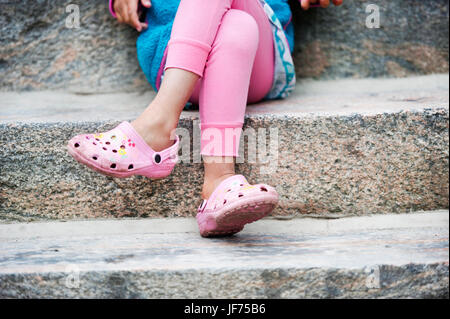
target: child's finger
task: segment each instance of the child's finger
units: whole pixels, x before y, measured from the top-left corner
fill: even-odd
[[[130,24],[130,20],[129,11],[128,7],[124,4],[125,5],[119,6],[119,11],[122,17],[123,21],[123,23]]]
[[[330,0],[320,0],[320,6],[324,8],[328,7],[330,3]]]
[[[120,14],[121,14],[122,19],[122,23],[124,23],[128,24],[129,22],[129,18],[128,14],[126,10],[122,10]]]
[[[123,22],[123,19],[121,15],[118,11],[115,10],[116,15],[117,19],[118,22],[121,23]]]
[[[131,21],[130,21],[132,26],[138,31],[142,31],[141,21],[140,23],[139,18],[137,14],[138,13],[134,13],[132,14],[131,15]]]
[[[304,10],[308,10],[310,5],[310,0],[301,0],[301,6]]]
[[[114,4],[114,11],[116,14],[118,22],[121,23],[125,22],[123,12],[123,8],[120,1],[115,1]]]
[[[151,1],[149,0],[141,0],[141,3],[144,7],[149,8],[151,5]]]
[[[141,23],[142,30],[143,30],[148,28],[148,24],[146,23]]]
[[[343,0],[332,0],[333,4],[337,6],[341,5],[343,2]]]
[[[138,10],[137,6],[138,6],[137,2],[132,1],[130,4],[130,8],[129,6],[128,11],[129,17],[128,15],[129,20],[129,24],[133,26],[136,30],[140,32],[142,29],[141,23],[139,20],[139,18],[137,10]]]

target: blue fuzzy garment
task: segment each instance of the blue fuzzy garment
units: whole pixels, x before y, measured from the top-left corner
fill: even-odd
[[[157,77],[161,64],[170,36],[173,23],[180,0],[152,0],[152,7],[147,11],[146,20],[148,24],[148,28],[139,35],[137,42],[137,54],[139,63],[147,79],[155,90]],[[293,24],[290,22],[291,18],[291,11],[287,0],[266,0],[273,10],[283,26],[289,25],[285,29],[286,36],[288,40],[291,51],[292,52],[294,44],[294,35]]]

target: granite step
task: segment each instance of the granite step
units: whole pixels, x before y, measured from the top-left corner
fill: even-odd
[[[226,238],[207,239],[199,236],[195,218],[60,221],[8,224],[0,224],[0,298],[449,298],[449,211],[435,211],[422,213],[361,216],[330,220],[310,218],[298,218],[288,221],[266,219],[248,226],[239,234]]]
[[[373,79],[300,82],[294,94],[286,100],[271,101],[249,106],[245,122],[246,134],[257,136],[258,156],[254,156],[252,144],[246,143],[245,162],[238,164],[238,172],[247,176],[250,182],[265,182],[275,186],[280,195],[280,206],[273,212],[274,216],[294,216],[308,214],[314,216],[335,217],[443,209],[449,208],[448,136],[449,104],[449,75],[444,74],[402,79]],[[124,180],[104,177],[81,166],[68,155],[65,146],[70,137],[80,133],[109,129],[123,120],[131,120],[141,112],[155,93],[84,94],[73,92],[0,92],[0,221],[23,221],[83,218],[147,217],[193,217],[199,204],[203,172],[198,153],[198,110],[184,111],[179,125],[183,143],[183,160],[168,179],[155,182],[141,176]]]
[[[138,64],[136,56],[136,40],[139,34],[127,25],[120,25],[108,12],[108,1],[39,0],[29,1],[25,7],[23,1],[1,0],[0,5],[0,29],[2,33],[0,40],[0,90],[18,90],[69,89],[87,92],[110,91],[131,91],[148,90],[149,85]],[[449,67],[449,2],[445,0],[409,0],[406,7],[402,1],[382,0],[373,1],[345,0],[340,7],[331,6],[327,9],[313,8],[307,11],[302,11],[297,0],[283,0],[290,3],[293,15],[292,20],[295,29],[294,62],[298,77],[305,78],[391,77],[402,77],[414,74],[448,73]],[[380,17],[379,30],[367,21],[375,15]],[[74,23],[79,16],[79,27]]]

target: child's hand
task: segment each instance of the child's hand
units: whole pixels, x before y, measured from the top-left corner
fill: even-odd
[[[301,0],[301,5],[304,10],[308,10],[311,4],[320,3],[320,6],[324,8],[328,7],[330,3],[330,0]],[[333,4],[337,6],[341,5],[343,2],[343,0],[332,0]]]
[[[140,32],[144,29],[147,28],[147,24],[139,21],[139,11],[138,13],[139,5],[139,1],[145,8],[150,8],[151,4],[150,0],[114,0],[114,10],[117,16],[117,18],[120,23],[124,23],[128,24]]]

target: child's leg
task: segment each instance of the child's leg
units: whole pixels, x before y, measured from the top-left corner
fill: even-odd
[[[144,112],[133,124],[136,129],[144,138],[151,147],[158,151],[167,147],[173,143],[168,138],[171,131],[176,128],[181,111],[192,92],[198,78],[204,76],[206,71],[205,66],[211,70],[208,74],[218,73],[218,76],[211,76],[212,81],[207,86],[211,88],[211,84],[216,87],[216,93],[224,92],[223,96],[235,98],[227,102],[233,113],[230,118],[233,123],[232,127],[241,127],[242,123],[236,126],[236,122],[242,122],[248,95],[249,102],[255,102],[261,99],[268,91],[272,83],[273,73],[273,49],[271,28],[267,18],[258,0],[181,0],[175,20],[169,45],[164,79],[156,98]],[[231,41],[232,51],[236,49],[236,42],[242,42],[240,53],[234,54],[233,58],[223,61],[222,55],[216,54],[217,58],[212,58],[215,52],[219,52],[228,45],[222,40],[223,45],[214,44],[220,27],[223,23],[224,16],[232,7],[248,13],[255,19],[259,32],[262,36],[254,62],[258,67],[251,72],[250,92],[248,91],[249,85],[249,70],[251,71],[252,61],[244,56],[251,57],[255,53],[246,49],[247,45],[255,41],[254,36],[248,36],[245,26],[234,32],[237,41]],[[216,101],[222,96],[207,93],[201,104],[206,105],[201,109],[212,110],[208,105],[214,105],[209,101]],[[223,75],[219,74],[220,69],[227,71],[229,81],[222,83]],[[250,63],[241,68],[237,64],[241,59]],[[235,84],[225,89],[222,85]],[[204,87],[203,83],[197,83],[197,87]],[[224,123],[228,123],[228,119],[224,119]],[[200,100],[197,93],[196,100]],[[213,63],[216,59],[219,63]],[[208,92],[214,92],[208,88]],[[247,24],[249,20],[247,14]],[[227,37],[223,38],[228,41]]]
[[[153,149],[158,151],[171,145],[170,132],[177,127],[180,114],[182,110],[192,93],[198,78],[203,76],[206,61],[223,16],[230,8],[234,0],[181,0],[174,23],[168,47],[168,51],[165,69],[165,75],[156,97],[147,108],[132,124],[136,130]]]
[[[235,174],[234,157],[238,154],[239,142],[247,101],[257,101],[263,98],[270,90],[273,80],[273,45],[272,34],[269,23],[262,8],[254,5],[255,12],[251,14],[237,9],[231,9],[224,15],[206,65],[203,78],[198,82],[192,98],[199,101],[202,133],[201,146],[205,169],[205,177],[202,194],[204,200],[196,216],[201,236],[221,236],[234,234],[242,230],[245,224],[261,219],[272,211],[278,201],[277,191],[268,185],[250,185],[243,176]],[[258,1],[247,0],[246,4],[259,4]],[[228,137],[227,132],[231,133]]]
[[[237,154],[240,134],[242,128],[249,89],[249,84],[259,40],[259,31],[254,18],[243,11],[231,9],[224,16],[206,64],[204,76],[199,83],[200,88],[198,97],[200,109],[201,131],[201,150],[204,160],[205,174],[202,195],[203,199],[208,199],[216,187],[225,179],[235,174],[234,158]],[[226,131],[235,134],[226,135]]]
[[[125,150],[126,146],[118,142],[121,150],[109,147],[110,141],[95,137],[100,144],[106,143],[108,147],[97,145],[95,140],[91,144],[98,147],[85,148],[91,141],[79,144],[78,137],[69,143],[77,154],[89,158],[89,164],[105,174],[120,170],[124,177],[134,174],[148,176],[155,175],[147,159],[149,155],[156,156],[152,162],[166,164],[166,160],[172,159],[177,144],[170,140],[170,134],[177,126],[180,114],[186,102],[192,94],[198,79],[206,75],[198,85],[200,94],[196,95],[201,104],[202,132],[203,138],[208,127],[222,132],[226,129],[237,129],[237,136],[231,138],[231,149],[227,148],[226,134],[216,140],[225,146],[207,150],[202,142],[202,152],[206,160],[207,179],[204,197],[208,197],[208,192],[224,177],[234,173],[233,157],[237,155],[238,144],[247,100],[254,102],[264,97],[272,85],[274,59],[271,27],[259,0],[181,0],[169,44],[164,80],[156,97],[142,115],[132,123],[133,128],[124,124],[117,130],[129,136],[133,135],[136,140],[142,141],[140,151],[134,151],[134,144],[128,139],[131,149]],[[217,164],[209,163],[211,159],[224,157],[226,163]],[[169,162],[166,172],[158,172],[157,176],[166,176],[174,166]],[[110,152],[122,155],[120,159],[111,157]],[[137,166],[142,167],[146,170],[145,174],[136,170]],[[113,131],[107,138],[116,138]],[[84,137],[89,140],[89,136]]]
[[[199,77],[197,74],[177,68],[167,69],[158,93],[155,98],[142,114],[136,120],[131,123],[136,130],[149,145],[156,151],[160,151],[170,146],[173,142],[170,138],[171,132],[177,127],[181,112],[189,99]]]
[[[197,84],[191,100],[199,102],[202,133],[202,153],[204,157],[205,175],[202,195],[206,200],[218,185],[225,179],[235,174],[234,165],[234,158],[237,154],[239,146],[239,140],[247,102],[256,102],[260,100],[267,94],[271,87],[273,79],[274,58],[272,33],[270,24],[258,0],[248,0],[244,3],[246,12],[239,10],[231,9],[224,16],[206,64],[204,75]],[[227,130],[236,134],[226,135]]]

